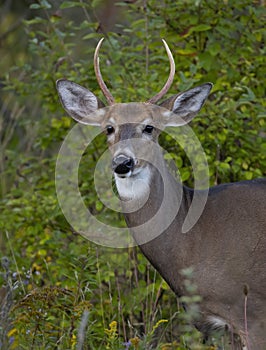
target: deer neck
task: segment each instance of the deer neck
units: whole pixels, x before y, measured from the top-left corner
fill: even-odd
[[[174,178],[170,173],[163,159],[162,154],[155,167],[149,165],[138,174],[129,178],[123,179],[116,179],[116,183],[119,194],[121,198],[122,210],[124,214],[126,222],[132,233],[138,245],[149,242],[167,232],[171,231],[172,227],[171,223],[175,222],[176,231],[180,230],[189,207],[189,201],[192,195],[192,190],[185,187]]]

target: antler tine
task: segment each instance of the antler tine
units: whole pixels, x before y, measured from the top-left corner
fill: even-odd
[[[170,65],[170,73],[167,81],[164,86],[159,93],[157,93],[154,97],[150,98],[147,102],[153,104],[154,104],[166,94],[170,87],[173,81],[175,73],[175,63],[171,52],[165,40],[163,38],[162,40],[164,45],[169,59]]]
[[[103,80],[100,69],[99,60],[99,51],[104,38],[102,38],[99,42],[95,50],[94,59],[94,68],[97,80],[100,87],[103,93],[106,98],[109,105],[111,105],[115,103],[114,98],[107,87]]]

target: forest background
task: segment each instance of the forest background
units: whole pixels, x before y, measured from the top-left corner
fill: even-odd
[[[102,73],[117,102],[144,101],[158,91],[168,76],[169,66],[161,38],[167,39],[176,63],[176,77],[168,96],[208,81],[215,83],[208,101],[200,114],[191,124],[205,151],[209,164],[211,185],[266,176],[265,63],[265,1],[231,0],[216,1],[198,0],[132,0],[122,1],[2,0],[0,11],[0,102],[0,135],[1,141],[0,164],[0,249],[1,261],[0,292],[0,349],[165,349],[214,349],[223,342],[223,337],[212,338],[209,344],[203,345],[199,335],[189,322],[194,315],[184,313],[180,303],[165,283],[136,248],[114,249],[96,245],[76,233],[65,219],[58,203],[55,188],[55,165],[60,145],[74,123],[65,113],[60,105],[55,87],[55,80],[64,77],[87,87],[104,100],[93,72],[93,53],[99,38],[106,37],[101,52],[101,65]],[[97,160],[107,147],[101,134],[86,150],[80,166],[80,192],[90,211],[106,222],[115,225],[124,225],[122,216],[106,209],[99,199],[94,188],[93,176]],[[160,141],[175,161],[184,183],[193,186],[193,171],[184,151],[164,134]],[[197,307],[196,286],[189,285],[185,301]]]

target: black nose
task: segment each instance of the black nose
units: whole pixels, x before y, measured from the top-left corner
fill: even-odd
[[[120,175],[126,174],[132,170],[133,170],[134,165],[134,161],[133,158],[125,156],[126,155],[119,155],[113,159],[112,164],[112,168],[114,171],[116,173]]]

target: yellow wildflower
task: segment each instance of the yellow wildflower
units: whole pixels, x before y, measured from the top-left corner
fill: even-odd
[[[104,330],[106,334],[107,334],[109,339],[116,339],[117,337],[117,323],[116,321],[112,321],[109,325],[109,329],[106,329]]]
[[[138,337],[133,337],[135,338],[131,338],[130,341],[132,345],[133,345],[135,349],[138,349],[138,347],[140,340]]]

